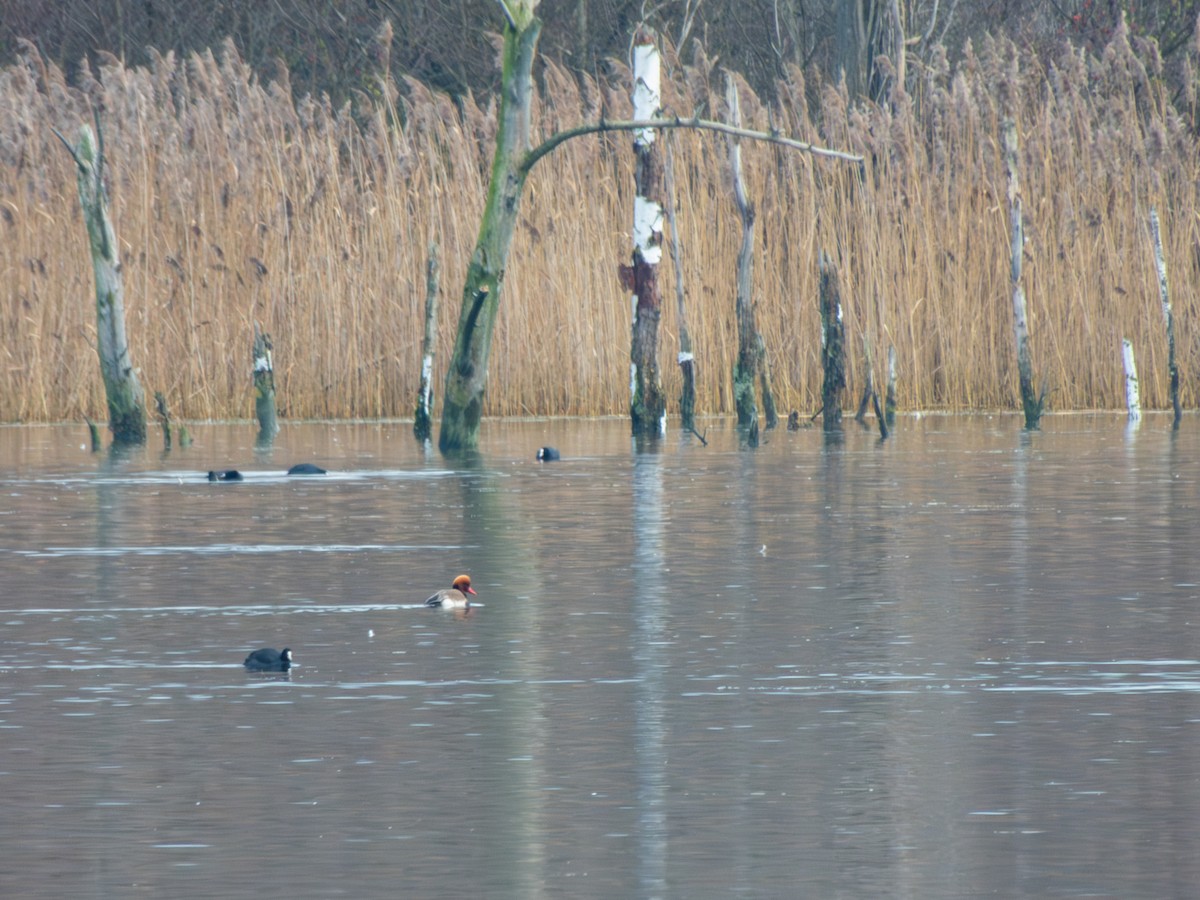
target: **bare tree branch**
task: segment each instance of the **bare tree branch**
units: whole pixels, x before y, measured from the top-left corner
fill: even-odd
[[[597,123],[589,123],[556,133],[528,152],[518,168],[527,174],[539,160],[567,140],[586,135],[617,131],[635,131],[645,129],[693,129],[713,131],[737,137],[764,141],[819,156],[862,164],[863,156],[831,149],[785,137],[776,133],[755,131],[732,126],[723,122],[701,119],[695,116],[686,118],[676,117],[640,121],[610,121],[602,119]]]

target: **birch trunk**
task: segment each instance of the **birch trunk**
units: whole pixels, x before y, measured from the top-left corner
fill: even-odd
[[[634,132],[636,194],[634,204],[632,271],[633,311],[631,346],[631,425],[634,436],[653,436],[665,433],[665,403],[658,366],[658,330],[661,313],[661,296],[657,275],[662,253],[663,189],[663,167],[652,128],[643,128]],[[633,101],[635,121],[645,121],[656,117],[660,104],[660,53],[649,30],[639,29],[634,38]]]
[[[426,286],[425,324],[420,384],[413,428],[416,439],[422,442],[430,440],[432,433],[432,413],[433,405],[432,374],[436,335],[439,271],[438,246],[436,242],[430,244],[427,261],[426,273],[427,277]]]
[[[1128,418],[1131,423],[1136,422],[1141,419],[1140,393],[1134,353],[1132,343],[1129,339],[1122,339],[1122,353],[1126,384],[1126,397]]]

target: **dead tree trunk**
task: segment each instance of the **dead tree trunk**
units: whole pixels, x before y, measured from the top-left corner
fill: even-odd
[[[736,282],[736,318],[738,330],[738,351],[733,378],[734,399],[738,426],[749,429],[756,427],[758,417],[756,391],[758,371],[757,333],[753,305],[753,264],[755,209],[747,197],[742,171],[740,145],[738,138],[729,138],[730,163],[735,201],[742,222],[742,240],[737,259]],[[726,73],[726,99],[730,122],[735,128],[741,128],[740,105],[736,82],[731,73]]]
[[[278,432],[271,338],[255,323],[254,338],[252,351],[253,367],[253,377],[255,392],[255,411],[259,426],[259,432],[255,442],[259,446],[269,446]]]
[[[433,360],[436,341],[439,270],[438,247],[437,242],[432,242],[429,247],[426,270],[425,330],[424,335],[421,376],[413,427],[414,435],[418,441],[424,442],[430,440],[432,433],[432,414],[433,402],[432,379]]]
[[[164,443],[164,451],[168,452],[172,449],[173,441],[171,416],[165,397],[162,392],[156,391],[154,395],[156,411],[160,419]],[[174,435],[178,438],[179,446],[185,448],[191,445],[191,438],[186,426],[181,424],[174,427]]]
[[[665,433],[665,399],[662,391],[658,365],[658,328],[661,315],[661,296],[657,273],[662,254],[663,188],[663,167],[653,128],[636,130],[634,139],[636,191],[634,202],[632,281],[634,300],[631,347],[631,425],[634,436],[653,436]],[[633,41],[634,81],[633,100],[635,120],[644,121],[657,117],[660,103],[660,54],[649,29],[639,28]]]
[[[504,31],[501,96],[495,148],[487,199],[476,245],[467,271],[454,351],[446,376],[439,444],[442,453],[477,449],[491,341],[500,301],[506,261],[518,215],[522,190],[529,169],[524,160],[529,146],[532,85],[531,70],[542,22],[534,15],[532,0],[514,0],[503,5],[508,17]]]
[[[156,408],[157,413],[159,417],[163,434],[164,451],[170,451],[172,447],[171,424],[169,410],[165,398],[162,392],[156,391],[154,395]]]
[[[729,139],[731,169],[735,201],[742,223],[742,242],[737,259],[736,288],[736,319],[738,327],[738,353],[734,369],[733,382],[735,406],[739,426],[757,432],[758,413],[755,381],[761,386],[767,430],[775,428],[779,421],[770,384],[770,372],[764,340],[756,327],[753,297],[753,268],[755,209],[747,194],[742,170],[739,138],[734,136]],[[726,73],[726,97],[731,127],[741,129],[740,103],[736,81],[731,73]]]
[[[1013,293],[1014,329],[1017,355],[1020,393],[1025,417],[1025,430],[1037,430],[1044,406],[1044,391],[1039,395],[1035,388],[1028,330],[1025,294],[1021,282],[1023,253],[1024,247],[1022,201],[1019,189],[1016,127],[1012,119],[1006,119],[1003,126],[1006,165],[1008,172],[1008,193],[1011,228],[1011,281]]]
[[[679,335],[679,347],[678,360],[682,381],[680,403],[681,427],[686,432],[695,432],[695,364],[690,336],[687,325],[685,294],[682,264],[682,245],[674,215],[676,204],[671,144],[668,140],[665,146],[665,182],[667,197],[666,218],[670,228],[670,248],[674,267]]]
[[[88,234],[94,274],[97,315],[97,348],[107,399],[110,428],[115,446],[141,445],[146,441],[146,419],[145,396],[130,356],[125,324],[123,280],[117,242],[108,209],[108,197],[104,182],[104,162],[102,137],[98,117],[96,134],[86,125],[81,126],[78,145],[73,147],[56,131],[76,163],[78,189]]]
[[[1179,391],[1179,373],[1177,365],[1173,316],[1168,284],[1166,263],[1161,236],[1160,223],[1156,208],[1152,207],[1150,215],[1150,223],[1154,247],[1155,260],[1168,344],[1168,365],[1171,400],[1174,415],[1172,428],[1176,430],[1180,427],[1182,412]]]
[[[824,376],[822,392],[822,408],[823,428],[825,432],[840,431],[842,418],[841,397],[846,386],[844,348],[844,328],[837,272],[831,261],[822,250],[819,254],[819,303],[822,328],[822,365]]]

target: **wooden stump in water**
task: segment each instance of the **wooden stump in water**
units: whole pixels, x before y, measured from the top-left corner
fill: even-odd
[[[824,375],[822,391],[822,409],[823,427],[826,432],[841,430],[841,396],[846,386],[844,350],[844,328],[836,268],[822,250],[819,255],[819,303],[822,328],[822,367]]]
[[[272,356],[272,344],[270,336],[261,330],[256,322],[253,349],[253,375],[255,391],[255,413],[260,426],[256,442],[260,446],[270,445],[278,431]]]
[[[1126,395],[1128,418],[1131,423],[1136,423],[1141,417],[1140,396],[1138,378],[1132,342],[1128,339],[1122,339],[1122,352],[1126,383]]]

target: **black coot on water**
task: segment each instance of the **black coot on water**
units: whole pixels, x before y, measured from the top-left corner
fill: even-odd
[[[287,671],[292,663],[292,652],[288,647],[279,652],[273,648],[261,648],[248,655],[244,662],[244,666],[251,671]]]

